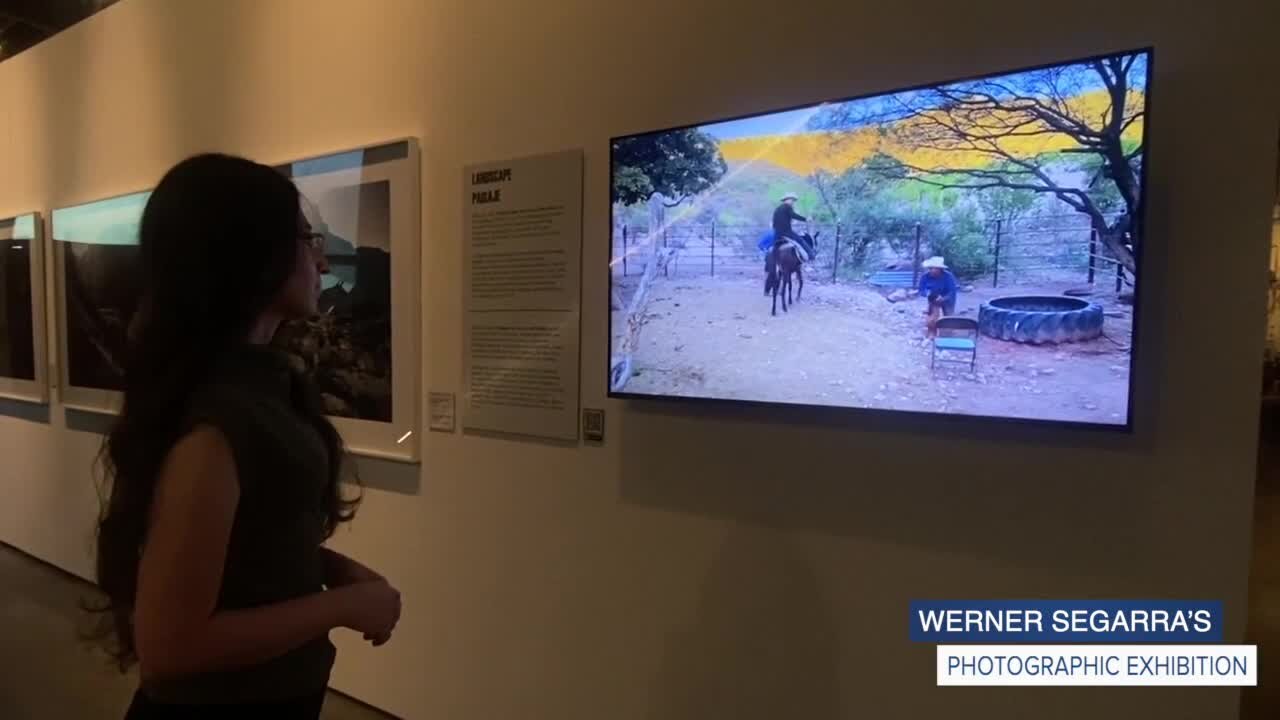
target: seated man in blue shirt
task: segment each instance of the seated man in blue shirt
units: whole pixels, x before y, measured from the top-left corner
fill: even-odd
[[[930,299],[931,304],[936,303],[941,306],[943,315],[951,315],[955,313],[958,284],[953,274],[947,269],[943,257],[935,256],[923,261],[922,266],[925,271],[920,279],[918,290],[919,295]]]

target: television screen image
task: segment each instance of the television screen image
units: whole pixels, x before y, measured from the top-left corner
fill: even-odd
[[[1136,295],[1144,236],[1145,121],[1151,53],[1139,50],[734,119],[615,138],[611,141],[610,395],[793,404],[1129,427]]]

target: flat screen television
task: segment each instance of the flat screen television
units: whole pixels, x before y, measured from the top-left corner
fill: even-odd
[[[1133,358],[1144,233],[1145,135],[1152,52],[1146,48],[611,139],[610,396],[768,403],[1052,422],[1130,429]]]

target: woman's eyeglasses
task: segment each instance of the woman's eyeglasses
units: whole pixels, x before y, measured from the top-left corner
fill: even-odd
[[[299,235],[299,239],[310,249],[317,252],[323,250],[325,243],[325,237],[324,233],[316,232],[306,232]]]

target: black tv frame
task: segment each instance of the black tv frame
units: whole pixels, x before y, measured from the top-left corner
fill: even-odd
[[[777,408],[808,409],[825,413],[837,413],[851,417],[891,416],[935,419],[948,422],[971,421],[1001,425],[1040,426],[1133,434],[1137,380],[1134,372],[1138,362],[1143,288],[1137,287],[1134,292],[1132,329],[1130,335],[1128,398],[1124,423],[1106,423],[974,414],[950,413],[851,406],[678,395],[620,392],[612,390],[613,310],[607,313],[607,340],[605,344],[606,396],[611,399],[647,401],[726,409],[739,408]],[[609,140],[609,180],[610,256],[612,252],[612,231],[614,216],[612,197],[614,143],[619,140],[652,135],[798,110],[824,103],[843,103],[1005,75],[1016,74],[1066,65],[1083,64],[1119,55],[1146,53],[1146,77],[1143,98],[1143,139],[1139,201],[1142,228],[1149,227],[1150,211],[1148,205],[1151,90],[1155,60],[1155,45],[1146,45],[1051,62],[1000,70],[837,98],[828,98],[805,103],[640,132],[611,136]],[[1135,251],[1136,281],[1140,282],[1147,240],[1145,236]],[[612,260],[611,256],[605,267],[607,286],[611,293],[614,286]]]

